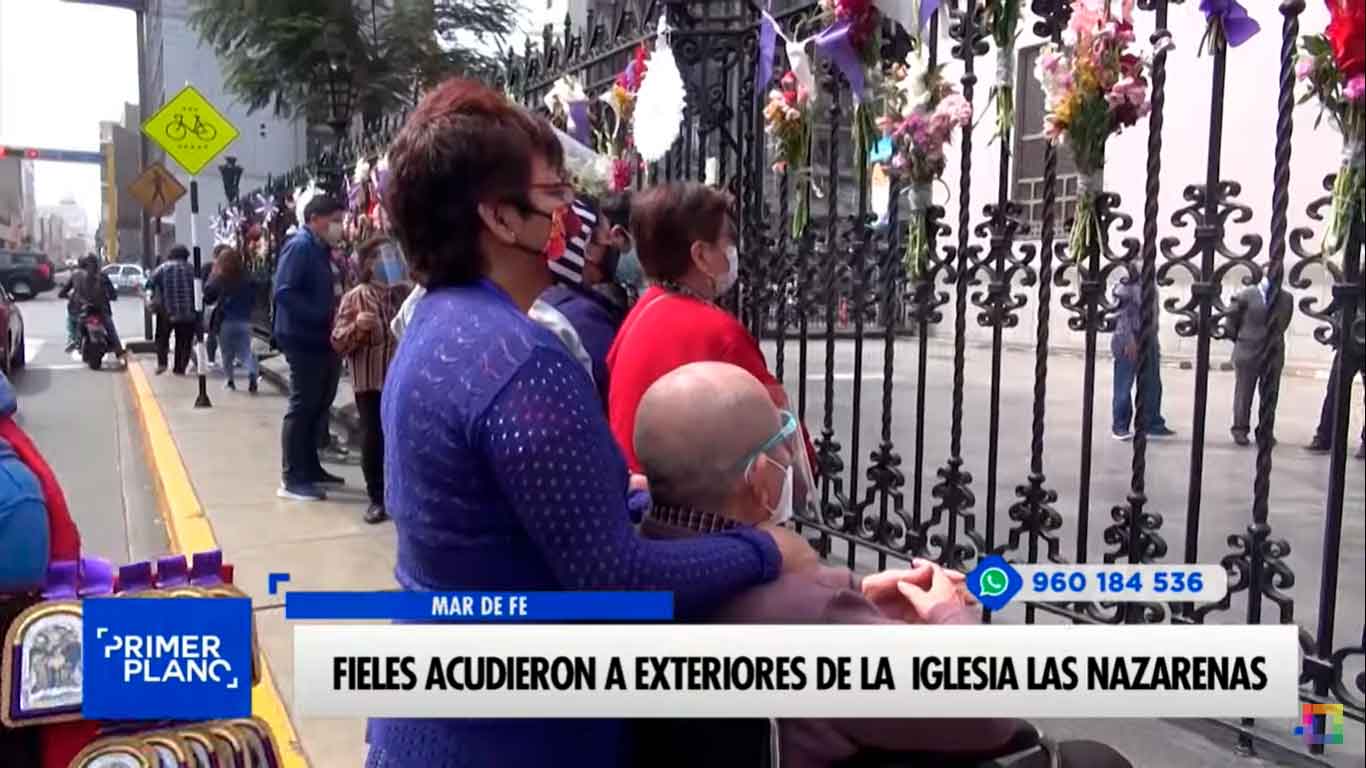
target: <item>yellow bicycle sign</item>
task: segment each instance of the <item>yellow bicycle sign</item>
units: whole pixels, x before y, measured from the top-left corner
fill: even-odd
[[[192,175],[196,175],[239,136],[237,129],[192,86],[186,86],[143,124],[143,133]]]

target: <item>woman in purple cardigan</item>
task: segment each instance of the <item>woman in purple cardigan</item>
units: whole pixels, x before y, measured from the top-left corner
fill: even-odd
[[[391,182],[386,202],[411,269],[424,275],[427,294],[417,306],[386,379],[381,412],[386,444],[386,506],[397,528],[397,581],[413,590],[639,589],[672,591],[679,616],[699,615],[746,588],[775,578],[781,570],[815,560],[806,543],[786,529],[750,530],[677,542],[647,541],[629,525],[626,503],[628,475],[589,377],[554,336],[527,318],[529,307],[550,282],[548,263],[564,254],[564,232],[573,231],[573,190],[563,181],[561,148],[550,126],[474,81],[450,80],[427,94],[390,148]],[[619,721],[376,719],[370,722],[368,766],[588,766],[610,768],[620,764],[624,731]]]

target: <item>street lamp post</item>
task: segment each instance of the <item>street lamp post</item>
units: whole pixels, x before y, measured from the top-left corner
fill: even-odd
[[[329,194],[340,195],[344,189],[345,181],[345,169],[342,163],[342,148],[352,116],[354,104],[354,90],[351,72],[347,66],[344,59],[338,56],[331,56],[328,62],[325,81],[329,108],[329,116],[328,123],[334,134],[332,173]]]

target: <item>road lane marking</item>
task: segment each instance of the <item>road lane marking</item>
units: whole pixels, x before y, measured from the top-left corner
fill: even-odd
[[[32,362],[46,345],[47,341],[40,339],[26,339],[25,348],[25,363],[27,364]]]
[[[158,500],[174,548],[180,555],[220,549],[210,523],[194,490],[185,466],[141,362],[130,359],[127,378],[139,416]],[[260,681],[252,688],[252,713],[267,723],[282,757],[281,768],[306,768],[310,765],[274,681],[265,654],[258,649],[257,665],[260,670]]]

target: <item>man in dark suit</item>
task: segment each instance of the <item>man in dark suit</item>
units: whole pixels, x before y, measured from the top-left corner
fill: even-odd
[[[1235,443],[1241,446],[1249,445],[1250,418],[1253,393],[1259,389],[1265,349],[1276,339],[1282,339],[1293,315],[1293,302],[1290,293],[1278,289],[1273,297],[1269,280],[1264,278],[1259,285],[1245,288],[1234,296],[1232,309],[1227,319],[1228,336],[1234,343],[1233,361],[1236,378],[1231,432]],[[1266,365],[1280,367],[1284,362],[1284,345],[1280,344],[1275,359],[1266,359]]]

